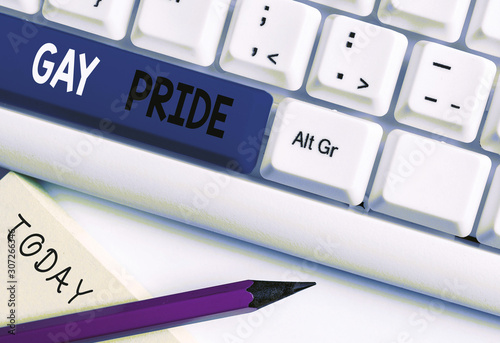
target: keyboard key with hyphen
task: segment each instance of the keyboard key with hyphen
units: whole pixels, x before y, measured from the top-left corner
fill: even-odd
[[[124,39],[134,4],[134,0],[115,0],[73,1],[47,0],[44,4],[43,9],[43,16],[49,20],[66,25],[88,32],[116,40]]]
[[[424,35],[443,40],[449,42],[453,42],[459,39],[467,14],[470,3],[470,0],[400,0],[382,0],[378,12],[378,16],[381,21],[386,24],[398,27]]]
[[[23,12],[31,14],[37,13],[40,8],[41,2],[41,0],[5,0],[0,4],[0,8],[2,6],[14,9]]]
[[[172,151],[246,173],[251,171],[256,164],[257,154],[242,154],[239,146],[253,137],[261,137],[273,102],[272,97],[266,92],[204,74],[49,28],[40,26],[36,35],[26,44],[17,46],[17,50],[6,40],[0,41],[0,101],[15,106],[23,106],[28,109],[82,128],[95,131],[102,135],[108,135]],[[5,35],[9,32],[21,32],[25,21],[0,14],[0,34]]]
[[[389,108],[407,46],[407,39],[400,33],[344,16],[334,15],[327,17],[307,85],[307,92],[312,96],[317,98],[378,116],[382,116],[386,114]]]
[[[495,56],[500,57],[500,23],[499,19],[500,9],[500,0],[477,0],[474,9],[467,33],[466,39],[466,43],[469,48]]]
[[[372,210],[389,215],[461,237],[467,236],[471,233],[473,225],[488,177],[491,166],[491,162],[489,158],[483,155],[428,138],[398,130],[394,130],[388,136],[369,199],[369,205]]]
[[[158,0],[145,0],[140,3],[131,38],[132,42],[139,47],[157,52],[179,59],[205,66],[212,64],[215,59],[216,52],[231,0],[168,1]]]
[[[366,16],[370,14],[374,8],[375,0],[311,0],[318,3],[345,11],[350,12],[362,16]]]
[[[307,103],[288,98],[282,101],[278,107],[275,119],[261,167],[261,173],[264,178],[354,205],[360,204],[363,200],[382,136],[383,130],[378,124]]]
[[[226,71],[267,83],[295,91],[301,87],[321,19],[321,14],[316,8],[300,3],[287,0],[239,0],[236,5],[221,56],[220,65]]]
[[[395,111],[395,118],[401,123],[415,127],[464,142],[470,142],[475,139],[485,108],[496,72],[496,67],[494,63],[482,57],[435,43],[422,41],[415,45]]]

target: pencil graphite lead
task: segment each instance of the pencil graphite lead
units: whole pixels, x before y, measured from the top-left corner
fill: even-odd
[[[286,282],[264,281],[253,281],[253,284],[246,290],[253,295],[254,299],[249,305],[249,307],[260,308],[282,299],[310,287],[315,285],[315,282]]]

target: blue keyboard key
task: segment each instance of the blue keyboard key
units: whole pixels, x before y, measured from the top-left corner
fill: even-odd
[[[252,172],[257,160],[259,150],[254,141],[259,141],[267,122],[273,99],[267,92],[207,75],[46,27],[38,26],[0,13],[0,102],[30,110],[77,127],[99,130],[99,134],[122,137],[206,161],[244,173]]]

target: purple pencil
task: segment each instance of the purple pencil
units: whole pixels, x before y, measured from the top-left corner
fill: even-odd
[[[5,326],[0,334],[0,342],[35,342],[39,343],[48,342],[59,342],[63,336],[65,341],[93,341],[97,338],[102,339],[114,338],[177,326],[190,323],[250,312],[258,309],[314,285],[314,282],[283,282],[246,280],[238,282],[145,300],[51,318],[16,325],[14,334],[8,332],[13,330]],[[70,338],[68,332],[72,334]]]

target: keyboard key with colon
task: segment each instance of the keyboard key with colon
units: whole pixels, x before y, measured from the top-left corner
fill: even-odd
[[[378,116],[383,116],[388,112],[407,46],[407,39],[400,33],[344,16],[331,15],[326,20],[317,52],[314,61],[307,85],[307,92],[313,97]]]
[[[278,108],[261,168],[261,173],[264,178],[353,205],[359,205],[363,200],[382,136],[383,130],[378,124],[307,103],[288,98],[282,101]]]
[[[74,1],[46,0],[43,6],[43,15],[49,20],[108,38],[115,40],[122,40],[125,36],[134,4],[135,0],[110,0]]]
[[[496,67],[494,63],[484,58],[432,42],[421,41],[415,45],[395,111],[395,118],[401,123],[461,141],[469,143],[475,139],[487,102],[496,72]]]
[[[204,74],[49,28],[39,26],[37,33],[28,43],[13,47],[8,40],[0,40],[0,101],[13,106],[22,106],[27,109],[74,126],[94,132],[100,136],[119,138],[130,143],[155,147],[156,151],[170,151],[216,164],[229,169],[248,173],[256,166],[257,154],[242,154],[239,147],[255,137],[262,137],[274,99],[266,92]],[[22,32],[24,21],[0,13],[0,34],[5,35],[10,32]],[[91,152],[82,152],[85,156]]]
[[[154,0],[145,0],[140,3],[131,38],[133,43],[137,46],[183,60],[204,66],[211,65],[215,59],[216,52],[231,0],[223,0],[174,1]]]
[[[321,14],[317,9],[298,2],[287,0],[239,0],[236,5],[223,49],[220,64],[223,70],[260,81],[291,90],[298,90],[302,85],[303,81],[321,19]]]
[[[9,8],[30,14],[33,14],[37,12],[40,8],[41,4],[41,0],[3,0],[0,6],[8,7]]]
[[[443,40],[447,42],[453,42],[459,39],[467,14],[470,3],[470,0],[400,0],[382,0],[378,12],[378,16],[381,22],[431,37]]]
[[[375,0],[311,0],[318,3],[345,11],[350,12],[362,16],[366,16],[370,14],[374,8]]]
[[[466,43],[469,48],[495,56],[500,57],[500,22],[498,18],[500,11],[500,0],[477,0],[474,9],[467,33],[466,39]]]
[[[489,158],[483,155],[428,138],[398,130],[394,130],[388,136],[371,192],[369,199],[369,205],[372,210],[461,237],[467,236],[471,233],[492,163]]]

